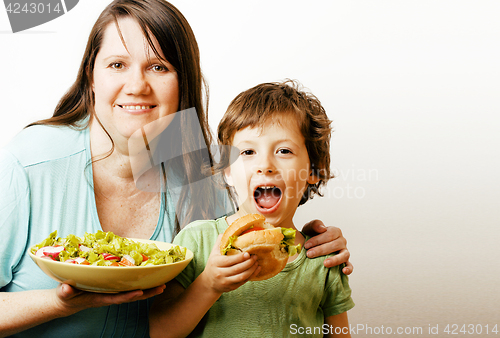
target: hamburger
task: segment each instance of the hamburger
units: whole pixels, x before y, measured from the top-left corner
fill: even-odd
[[[221,241],[220,250],[222,255],[233,255],[242,252],[247,252],[251,255],[256,255],[258,263],[261,268],[260,272],[249,280],[255,281],[259,281],[271,278],[280,272],[285,266],[289,257],[294,255],[300,251],[300,244],[294,245],[296,229],[275,227],[271,224],[265,221],[265,217],[259,214],[249,214],[235,220],[226,230],[223,235]]]

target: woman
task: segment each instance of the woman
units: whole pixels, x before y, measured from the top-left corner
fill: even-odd
[[[161,0],[116,0],[105,9],[92,29],[76,81],[59,103],[52,118],[35,123],[18,135],[0,154],[0,235],[5,245],[0,248],[1,265],[0,272],[1,301],[0,336],[37,337],[81,336],[86,337],[140,337],[148,335],[147,318],[152,296],[162,293],[164,287],[112,295],[81,292],[65,284],[58,285],[39,270],[25,253],[28,247],[42,240],[56,228],[59,236],[104,230],[128,237],[147,238],[169,242],[181,226],[198,218],[212,218],[229,211],[224,196],[200,168],[210,166],[211,158],[204,149],[211,141],[206,112],[202,103],[202,79],[196,41],[188,23],[176,8]],[[142,131],[145,140],[150,135],[148,127],[167,118],[168,126],[157,140],[143,141],[154,160],[164,144],[168,145],[169,160],[159,164],[153,160],[151,168],[140,175],[161,182],[162,189],[139,189],[134,178],[133,160],[129,148],[136,131]],[[317,255],[342,250],[336,261],[325,263],[334,265],[347,261],[349,255],[339,229],[322,228],[323,234],[314,238],[310,244],[332,242],[318,248]],[[321,224],[316,222],[313,228],[319,230]],[[175,157],[171,154],[186,154]]]

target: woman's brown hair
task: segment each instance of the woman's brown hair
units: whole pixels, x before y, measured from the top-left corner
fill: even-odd
[[[92,90],[94,63],[101,46],[106,28],[111,24],[118,26],[118,19],[126,17],[132,18],[139,24],[148,43],[156,55],[161,60],[160,53],[174,67],[178,75],[179,91],[179,104],[178,111],[195,108],[197,114],[177,114],[171,125],[177,124],[179,130],[187,130],[180,139],[172,137],[168,144],[179,149],[176,151],[186,155],[169,169],[178,171],[182,187],[176,209],[176,217],[175,234],[179,231],[181,226],[193,220],[201,218],[212,218],[215,207],[213,198],[194,198],[204,194],[213,195],[209,181],[201,189],[198,183],[196,191],[192,191],[193,185],[188,183],[202,181],[205,177],[202,168],[211,165],[212,159],[209,150],[212,138],[208,124],[207,110],[203,103],[204,88],[208,102],[208,90],[201,71],[199,50],[193,31],[184,16],[171,4],[163,0],[115,0],[104,9],[91,30],[84,55],[75,82],[59,102],[51,118],[38,121],[29,125],[62,125],[77,128],[86,128],[90,119],[95,118],[94,109],[94,95]],[[182,151],[182,149],[203,149],[208,149],[204,154]],[[201,126],[201,133],[190,133],[193,125]],[[157,41],[161,51],[156,50],[153,39]]]

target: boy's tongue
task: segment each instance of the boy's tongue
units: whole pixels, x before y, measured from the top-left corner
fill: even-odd
[[[267,189],[257,188],[254,194],[254,197],[256,202],[259,207],[267,209],[271,208],[277,204],[281,196],[281,191],[277,188],[271,189]]]

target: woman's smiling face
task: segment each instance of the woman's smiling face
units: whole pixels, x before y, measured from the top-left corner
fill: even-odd
[[[107,26],[101,47],[96,57],[93,74],[93,89],[95,100],[95,113],[106,130],[115,142],[126,142],[134,132],[147,124],[166,116],[177,112],[179,104],[179,89],[177,72],[167,61],[159,59],[149,45],[138,23],[130,18],[120,18],[118,22],[123,41],[114,23]],[[152,35],[151,37],[160,56],[164,58],[161,49]]]

